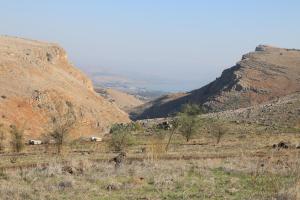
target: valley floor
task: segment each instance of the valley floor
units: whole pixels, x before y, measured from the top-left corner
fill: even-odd
[[[44,146],[27,146],[24,154],[5,153],[0,155],[0,199],[7,199],[125,199],[235,199],[300,199],[300,150],[292,146],[300,141],[300,135],[296,133],[290,134],[267,134],[232,134],[224,136],[219,144],[215,143],[215,138],[203,135],[195,138],[187,144],[182,138],[176,138],[167,153],[164,152],[165,140],[154,139],[150,136],[141,136],[136,144],[129,148],[126,161],[119,169],[115,169],[114,163],[110,161],[116,154],[110,153],[107,143],[84,143],[71,145],[62,156],[51,154],[51,149],[46,152]],[[290,142],[289,148],[275,148],[271,146],[282,141]]]

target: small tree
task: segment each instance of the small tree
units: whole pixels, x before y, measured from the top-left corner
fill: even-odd
[[[202,109],[198,105],[192,104],[187,104],[185,105],[184,105],[181,112],[177,114],[178,121],[179,125],[179,130],[181,134],[185,137],[187,142],[189,142],[189,141],[194,134],[197,133],[198,130],[201,124],[201,120],[198,117],[198,115],[202,113]]]
[[[11,130],[10,129],[11,137],[11,146],[13,151],[18,153],[22,151],[24,147],[24,128],[20,128],[22,129],[16,127],[15,125],[12,125],[10,126]]]
[[[132,131],[136,130],[135,129],[132,125],[128,124],[117,124],[113,125],[110,131],[111,135],[111,138],[110,145],[113,149],[113,150],[118,152],[125,151],[127,147],[133,143],[133,138]]]
[[[189,141],[194,134],[198,131],[199,125],[199,119],[198,121],[197,117],[193,117],[185,114],[183,114],[179,117],[179,121],[180,125],[179,130],[184,137],[185,137],[187,142],[189,142]]]
[[[48,133],[48,137],[53,140],[57,150],[57,154],[61,154],[63,147],[65,144],[69,134],[76,122],[76,117],[72,102],[66,101],[65,103],[57,104],[55,106],[55,112],[54,116],[51,117],[51,121],[52,127],[51,127],[49,132]]]
[[[0,151],[4,151],[5,147],[4,142],[5,138],[6,140],[5,135],[3,129],[3,124],[0,124]]]
[[[209,126],[210,131],[216,139],[216,144],[220,144],[219,143],[224,135],[228,132],[228,129],[222,122],[218,121],[214,121],[216,122],[211,122],[211,124]]]
[[[171,122],[171,126],[169,138],[167,144],[165,148],[166,153],[167,152],[172,139],[174,134],[175,134],[179,126],[179,120],[176,118],[174,118]]]

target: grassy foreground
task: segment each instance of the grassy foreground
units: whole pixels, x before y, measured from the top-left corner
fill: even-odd
[[[159,140],[144,136],[134,145],[130,146],[125,164],[119,169],[115,169],[114,163],[109,160],[116,154],[111,153],[106,142],[94,144],[86,143],[70,146],[61,157],[50,153],[44,153],[43,146],[27,146],[24,154],[2,154],[0,164],[0,199],[145,199],[299,199],[300,195],[300,150],[295,148],[281,149],[273,149],[271,145],[282,140],[294,143],[300,140],[299,134],[255,134],[243,135],[231,134],[223,137],[219,144],[215,143],[214,138],[203,136],[199,136],[186,143],[184,138],[176,138],[167,154],[163,150],[165,139]],[[141,149],[147,149],[143,153]]]

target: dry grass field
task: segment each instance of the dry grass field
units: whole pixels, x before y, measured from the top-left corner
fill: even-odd
[[[195,135],[193,139],[187,143],[181,136],[176,135],[167,153],[164,149],[168,138],[144,134],[136,134],[135,143],[128,147],[126,161],[120,168],[116,169],[114,162],[110,160],[116,155],[109,147],[108,137],[101,143],[79,142],[73,142],[64,148],[64,154],[57,156],[51,146],[46,149],[44,145],[26,146],[24,153],[14,154],[8,152],[0,154],[0,199],[124,199],[269,199],[300,199],[300,149],[295,148],[300,142],[300,135],[296,133],[275,134],[271,133],[251,133],[243,134],[231,133],[223,136],[219,144],[216,144],[216,138],[208,134]],[[274,148],[271,146],[281,141],[289,143],[289,148]]]

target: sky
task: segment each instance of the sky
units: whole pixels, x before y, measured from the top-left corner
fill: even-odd
[[[258,44],[266,44],[289,48],[300,48],[300,0],[245,0],[241,1],[233,0],[98,0],[0,0],[0,34],[27,38],[58,43],[67,51],[70,60],[83,71],[89,73],[105,70],[147,80],[166,80],[166,84],[160,89],[172,91],[181,91],[195,89],[213,80],[221,74],[222,70],[234,65],[241,58],[242,54],[253,51]]]

